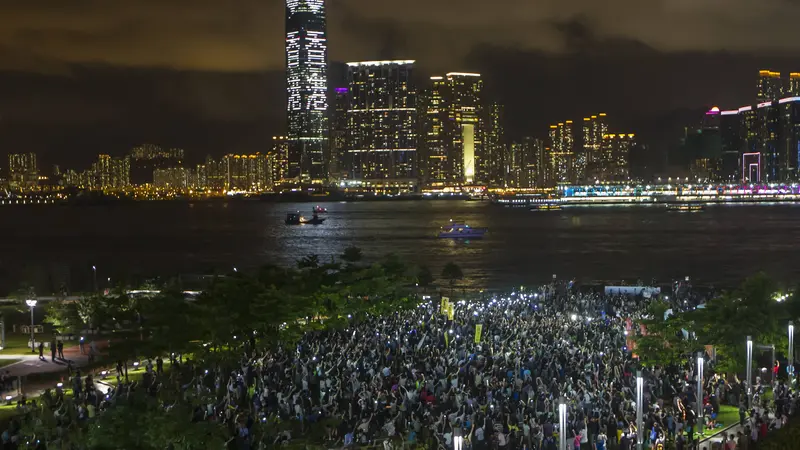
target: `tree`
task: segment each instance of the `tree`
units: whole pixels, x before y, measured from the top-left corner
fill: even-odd
[[[355,264],[361,261],[363,257],[362,251],[359,247],[353,246],[348,246],[344,251],[340,257],[342,260],[349,264]]]
[[[422,265],[417,268],[416,276],[417,284],[424,288],[428,287],[433,283],[434,279],[432,272],[427,265]]]
[[[297,265],[299,269],[312,268],[318,268],[320,264],[318,255],[312,254],[313,255],[308,255],[297,261]]]
[[[449,283],[451,290],[451,295],[455,284],[457,280],[461,280],[464,276],[460,266],[452,262],[448,262],[444,267],[442,271],[442,278],[447,279]]]

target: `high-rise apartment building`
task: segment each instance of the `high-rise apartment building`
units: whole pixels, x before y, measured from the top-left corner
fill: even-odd
[[[572,182],[573,173],[574,151],[573,121],[569,120],[550,126],[549,133],[549,173],[554,184]]]
[[[524,137],[521,142],[515,142],[511,144],[509,150],[508,163],[507,184],[509,188],[526,189],[543,186],[547,181],[547,152],[543,141],[529,137]]]
[[[37,165],[37,158],[35,153],[24,153],[20,154],[9,154],[9,184],[12,189],[17,189],[24,190],[34,188],[38,185],[39,175]]]
[[[789,96],[800,96],[800,72],[793,72],[789,74],[789,78],[788,89],[786,93]]]
[[[344,177],[353,180],[409,180],[417,178],[417,94],[412,77],[414,61],[370,61],[348,63],[348,73],[350,101],[347,116],[346,148]]]
[[[759,73],[757,88],[757,101],[762,102],[777,100],[783,96],[783,85],[780,72],[775,72],[768,70],[761,70]]]
[[[165,189],[182,190],[194,187],[192,181],[193,175],[191,170],[181,167],[155,169],[153,174],[154,186],[160,189]]]
[[[144,144],[132,149],[130,153],[130,179],[133,184],[140,184],[153,183],[154,169],[160,169],[176,167],[181,167],[184,160],[184,150],[176,148],[164,149],[157,145],[149,144]]]
[[[272,183],[276,185],[288,183],[290,179],[289,174],[289,142],[285,136],[273,136],[272,147],[271,151],[269,153],[269,160],[271,168],[271,176],[270,176]]]
[[[507,150],[505,140],[505,131],[503,126],[504,114],[504,110],[503,106],[497,103],[491,103],[486,109],[484,141],[483,143],[484,151],[483,150],[484,157],[479,160],[481,170],[478,179],[484,181],[491,187],[502,187],[505,185],[506,171],[507,164],[506,159]]]
[[[334,96],[331,121],[329,144],[330,148],[328,160],[328,169],[331,180],[339,180],[342,166],[342,157],[345,152],[346,146],[347,122],[347,112],[349,105],[349,89],[345,87],[334,89]]]
[[[289,177],[303,183],[314,182],[321,182],[327,178],[327,171],[325,167],[325,155],[327,148],[328,127],[327,120],[327,69],[328,63],[327,52],[326,9],[324,0],[286,0],[286,32],[287,108],[289,159]]]
[[[601,150],[603,142],[603,137],[609,133],[608,128],[607,117],[605,113],[601,113],[583,118],[582,141],[582,145],[580,151],[576,152],[576,156],[574,166],[574,177],[576,182],[591,181],[602,162],[602,155]]]
[[[271,168],[268,162],[267,155],[259,153],[255,154],[243,155],[227,154],[222,159],[222,163],[225,173],[225,191],[231,191],[254,192],[263,192],[271,187]]]
[[[629,177],[629,159],[631,151],[635,145],[635,134],[608,134],[604,136],[600,151],[601,155],[601,161],[600,170],[596,179],[597,181],[606,182],[621,182],[628,181]]]

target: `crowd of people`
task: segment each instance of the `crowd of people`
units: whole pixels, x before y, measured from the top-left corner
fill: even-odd
[[[208,399],[194,409],[193,421],[212,421],[228,426],[230,448],[244,449],[291,445],[299,442],[327,448],[355,447],[364,448],[519,449],[556,450],[562,437],[573,450],[635,449],[638,432],[648,448],[664,449],[668,442],[679,450],[698,447],[697,426],[715,427],[720,404],[743,405],[744,391],[741,384],[715,374],[710,359],[705,372],[704,391],[698,395],[696,365],[690,363],[644,369],[637,362],[631,338],[651,301],[668,301],[676,308],[694,308],[702,299],[695,296],[646,296],[578,290],[568,285],[550,285],[534,290],[454,302],[452,313],[441,307],[440,299],[428,299],[417,307],[381,317],[351,318],[344,328],[306,333],[298,343],[273,350],[258,349],[255,337],[242,342],[240,362],[233,367],[175,360],[166,374],[162,362],[144,364],[145,379],[100,393],[90,375],[81,380],[79,372],[72,381],[76,401],[64,402],[62,392],[47,392],[40,401],[54,412],[59,431],[75,421],[86,421],[115,404],[120,395],[139,389],[156,396],[165,383],[179,384],[187,398]],[[758,440],[763,427],[780,427],[796,409],[794,398],[785,384],[775,384],[775,409],[759,407],[742,415],[743,434]],[[636,427],[636,373],[644,377],[642,430]],[[724,449],[747,448],[739,438],[725,435]],[[560,430],[558,407],[566,404],[566,430]],[[13,428],[2,435],[4,442],[10,442],[16,433]],[[702,418],[696,415],[698,401],[702,402]]]

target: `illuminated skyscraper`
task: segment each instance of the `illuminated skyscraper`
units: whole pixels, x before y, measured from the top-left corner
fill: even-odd
[[[545,183],[546,177],[546,149],[542,140],[526,137],[520,142],[515,142],[510,145],[507,181],[508,187],[512,188],[523,189],[533,188],[541,186]]]
[[[345,150],[346,143],[347,123],[347,112],[349,105],[349,88],[335,88],[329,144],[330,144],[330,150],[328,166],[328,170],[331,178],[335,180],[340,178],[340,173],[342,165],[342,157]]]
[[[132,149],[130,153],[130,178],[134,184],[138,184],[153,183],[154,169],[162,169],[182,166],[184,158],[184,150],[176,148],[168,149],[163,149],[159,146],[151,144],[144,144]]]
[[[445,106],[443,97],[447,88],[447,83],[442,76],[435,76],[430,78],[432,85],[423,93],[419,112],[421,124],[419,143],[420,152],[419,161],[421,177],[425,185],[440,185],[445,183],[449,180],[447,167],[448,149],[444,132],[444,125],[447,120],[447,110]]]
[[[550,126],[549,137],[549,174],[552,178],[551,183],[568,183],[572,181],[573,173],[574,152],[573,123],[570,119],[567,121]]]
[[[289,145],[289,177],[301,182],[320,182],[327,178],[324,158],[326,150],[328,129],[327,122],[327,45],[325,0],[286,0],[286,41],[288,141]]]
[[[583,118],[583,126],[582,135],[583,141],[581,149],[576,156],[574,167],[574,175],[575,181],[580,182],[592,179],[593,175],[601,163],[601,149],[603,142],[603,138],[608,132],[608,127],[607,118],[605,113],[601,113]]]
[[[25,153],[21,154],[9,154],[9,181],[12,188],[24,190],[38,186],[38,171],[36,154],[32,153]]]
[[[603,164],[602,178],[598,181],[615,182],[623,182],[629,180],[629,157],[631,150],[635,145],[635,134],[609,134],[604,136],[601,149]]]
[[[768,70],[761,70],[759,73],[758,84],[757,86],[758,90],[757,101],[762,102],[777,100],[783,96],[783,87],[780,72],[775,72]]]
[[[503,106],[497,103],[492,103],[486,110],[484,142],[484,152],[485,157],[479,160],[481,172],[478,179],[487,182],[490,187],[503,187],[505,183],[506,152],[505,135],[503,124],[504,114],[504,110]]]
[[[345,171],[346,178],[353,180],[409,180],[417,178],[417,97],[412,78],[413,61],[372,61],[348,63],[348,70],[350,102],[347,114],[347,125]]]
[[[270,181],[271,175],[267,155],[256,153],[258,154],[240,155],[229,154],[223,157],[222,162],[225,172],[225,191],[262,192],[271,187]]]
[[[269,161],[271,169],[270,179],[272,183],[277,185],[285,183],[289,181],[289,144],[285,136],[273,136],[273,145],[271,150],[269,153]]]
[[[796,72],[791,72],[789,76],[788,92],[786,94],[790,96],[800,96],[800,73]]]
[[[428,164],[427,183],[471,184],[477,182],[486,182],[489,170],[485,164],[486,156],[484,152],[485,117],[482,105],[482,94],[483,84],[480,74],[473,73],[451,72],[444,77],[436,76],[431,78],[433,85],[425,97],[425,115],[423,119],[424,158]]]

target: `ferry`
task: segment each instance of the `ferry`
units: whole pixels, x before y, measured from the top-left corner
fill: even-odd
[[[322,213],[326,213],[328,212],[327,209],[318,205],[313,208],[313,213],[318,214]]]
[[[561,210],[562,208],[560,204],[556,203],[535,203],[531,205],[530,211],[548,211]]]
[[[704,205],[697,203],[673,203],[671,204],[667,204],[667,211],[686,212],[699,212],[705,209]]]
[[[450,224],[441,228],[441,230],[438,235],[439,238],[464,239],[480,239],[488,232],[488,228],[475,228],[471,227],[465,223],[451,220]]]
[[[308,219],[304,217],[298,213],[288,213],[285,220],[285,225],[299,225],[303,224],[318,225],[322,224],[325,220],[325,218],[319,218],[317,214],[313,214],[312,218]]]

